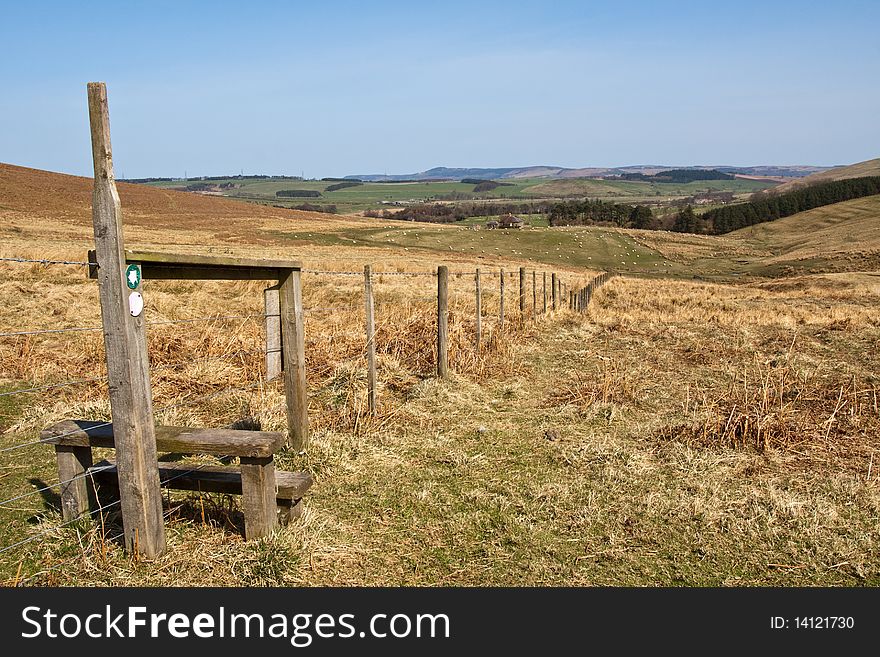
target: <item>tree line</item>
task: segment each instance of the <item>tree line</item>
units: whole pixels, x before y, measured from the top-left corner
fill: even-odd
[[[823,206],[872,195],[880,194],[880,176],[870,176],[815,184],[779,194],[773,194],[772,191],[755,194],[749,202],[712,209],[699,216],[691,217],[692,211],[680,221],[677,218],[673,230],[684,232],[723,234],[745,227],[778,219]]]
[[[320,191],[314,190],[291,189],[289,190],[280,190],[275,193],[275,196],[280,198],[285,197],[304,197],[309,198],[316,197],[320,197],[321,195]]]
[[[671,183],[686,183],[709,180],[733,180],[736,176],[713,169],[709,170],[689,169],[672,169],[651,175],[647,175],[642,173],[624,173],[620,177],[625,180]]]

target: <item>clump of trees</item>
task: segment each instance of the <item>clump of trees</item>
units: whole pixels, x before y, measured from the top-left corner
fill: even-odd
[[[880,176],[870,176],[816,184],[779,194],[768,192],[755,194],[749,202],[709,210],[700,217],[702,223],[697,227],[708,233],[721,234],[745,227],[781,218],[819,207],[866,196],[880,194]]]
[[[451,205],[439,204],[419,204],[391,213],[383,213],[383,216],[391,219],[426,222],[433,223],[452,223],[463,220],[469,215],[460,207]]]
[[[329,213],[334,214],[338,213],[338,209],[335,204],[325,205],[317,205],[306,202],[298,205],[292,206],[292,209],[305,211]]]
[[[659,227],[650,207],[643,205],[634,205],[620,204],[593,199],[586,199],[579,201],[567,201],[553,204],[549,213],[549,226],[610,224],[622,227],[653,229]]]
[[[332,192],[347,188],[359,186],[364,184],[360,181],[343,181],[327,186],[324,191],[327,192]]]
[[[691,205],[687,205],[686,207],[679,211],[674,220],[671,230],[675,232],[686,233],[705,233],[707,225],[704,217],[697,216]]]
[[[641,173],[625,173],[620,177],[625,180],[670,183],[688,183],[697,181],[714,180],[732,180],[736,176],[715,170],[681,169],[674,169],[650,175]]]
[[[303,197],[321,197],[321,192],[314,190],[290,189],[292,190],[280,190],[275,193],[275,196],[280,198],[289,197],[294,197],[298,198]]]

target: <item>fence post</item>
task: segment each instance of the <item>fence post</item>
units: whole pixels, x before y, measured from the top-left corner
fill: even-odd
[[[282,347],[279,286],[264,289],[264,305],[266,340],[266,351],[265,358],[266,364],[267,380],[271,381],[282,374]]]
[[[500,271],[500,328],[503,329],[505,316],[504,309],[505,311],[504,304],[505,280],[505,276],[503,268]]]
[[[284,380],[289,438],[288,443],[291,448],[297,451],[306,450],[309,441],[308,430],[308,400],[306,380],[301,271],[297,268],[286,272],[279,282],[280,319],[282,330],[282,347]]]
[[[520,324],[524,324],[525,319],[526,293],[525,267],[519,267],[519,302]]]
[[[543,314],[547,313],[548,298],[547,291],[547,273],[546,270],[543,274]]]
[[[367,364],[368,407],[370,415],[374,417],[377,415],[377,383],[375,337],[374,314],[374,303],[371,276],[371,265],[364,265],[365,293],[365,314],[367,345],[366,344]]]
[[[537,315],[537,299],[536,276],[536,272],[534,269],[532,272],[532,315],[534,321]]]
[[[475,343],[476,351],[479,352],[481,348],[481,306],[482,302],[481,297],[481,269],[477,267],[475,277],[475,300],[476,304],[475,329]]]
[[[437,273],[438,282],[437,303],[437,376],[441,378],[446,377],[448,373],[448,353],[447,348],[448,326],[448,266],[439,266]]]
[[[93,216],[97,270],[112,414],[125,545],[128,551],[135,551],[149,559],[157,557],[166,547],[159,476],[143,307],[140,266],[132,265],[126,270],[121,207],[114,178],[106,85],[102,83],[89,83],[87,87],[94,169]]]
[[[552,302],[551,307],[553,311],[557,310],[558,296],[558,280],[555,272],[551,274],[551,290]]]

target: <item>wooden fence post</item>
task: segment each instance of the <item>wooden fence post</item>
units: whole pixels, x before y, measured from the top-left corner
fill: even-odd
[[[126,268],[121,207],[114,178],[106,85],[102,83],[89,83],[87,87],[94,169],[93,220],[98,281],[107,366],[125,545],[128,551],[135,551],[149,559],[157,557],[166,547],[159,476],[143,307],[141,269],[136,263]]]
[[[558,280],[555,272],[551,274],[551,290],[552,302],[551,307],[553,311],[557,310],[558,297]]]
[[[543,274],[543,313],[546,314],[547,312],[548,301],[547,288],[547,274],[546,270]]]
[[[282,347],[279,287],[275,286],[264,290],[264,305],[266,340],[266,351],[265,358],[267,375],[267,380],[273,380],[282,374]]]
[[[448,349],[447,345],[448,329],[448,266],[439,266],[437,273],[438,282],[437,303],[437,376],[443,378],[447,376],[448,372]]]
[[[366,346],[367,362],[367,370],[368,404],[370,416],[377,416],[377,383],[375,337],[374,314],[374,303],[371,276],[371,265],[364,265],[365,291],[365,326],[367,342]]]
[[[502,330],[504,326],[505,312],[504,302],[505,284],[505,276],[503,268],[500,271],[500,327]]]
[[[526,271],[525,267],[519,267],[519,301],[520,323],[524,324],[526,312]]]
[[[534,269],[532,272],[532,314],[533,320],[537,315],[537,299],[536,276],[536,272]]]
[[[288,445],[295,451],[305,450],[308,446],[308,399],[306,377],[304,339],[304,320],[302,298],[301,269],[291,269],[285,273],[279,284],[280,319],[282,330],[282,346],[284,381],[289,436]]]
[[[477,267],[475,277],[475,300],[476,304],[475,327],[475,347],[477,352],[479,352],[481,348],[481,307],[482,303],[481,294],[481,269]]]

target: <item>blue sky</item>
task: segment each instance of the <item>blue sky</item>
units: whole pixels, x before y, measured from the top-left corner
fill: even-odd
[[[0,161],[82,175],[91,174],[85,84],[94,80],[107,81],[117,175],[131,177],[223,174],[233,172],[328,176],[362,173],[408,173],[436,166],[619,166],[631,164],[844,164],[880,156],[880,6],[879,2],[630,2],[443,2],[431,7],[412,2],[142,2],[3,2],[0,6],[0,84]]]

